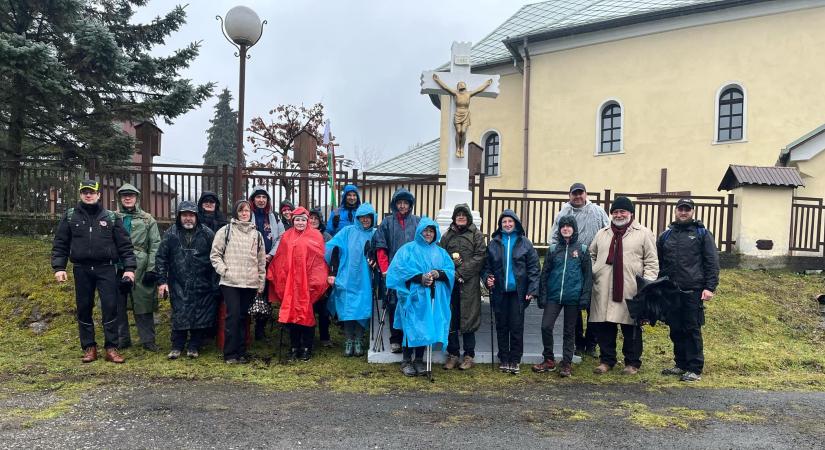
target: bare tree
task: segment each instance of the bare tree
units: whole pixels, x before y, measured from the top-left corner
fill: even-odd
[[[382,154],[374,147],[361,144],[353,145],[353,149],[348,156],[353,162],[353,167],[359,170],[367,170],[373,167],[382,161]]]

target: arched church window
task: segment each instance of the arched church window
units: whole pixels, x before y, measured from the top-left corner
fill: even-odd
[[[742,90],[738,87],[731,87],[724,90],[721,94],[718,100],[717,142],[742,140],[744,136],[744,95]]]
[[[621,106],[617,103],[609,103],[602,108],[600,118],[600,142],[599,153],[613,153],[622,151],[622,111]]]
[[[484,173],[489,176],[499,175],[500,142],[499,135],[496,133],[490,133],[486,138],[484,142]]]

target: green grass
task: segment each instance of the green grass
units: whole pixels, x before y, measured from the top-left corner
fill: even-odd
[[[245,382],[276,390],[324,389],[342,392],[380,393],[406,390],[501,393],[512,387],[551,383],[640,384],[651,389],[686,386],[675,378],[659,376],[660,369],[672,365],[672,349],[666,326],[644,327],[644,365],[638,377],[623,377],[618,369],[600,377],[590,372],[597,362],[590,357],[574,368],[574,377],[560,380],[555,374],[533,374],[527,369],[518,378],[491,370],[483,364],[468,372],[436,371],[436,383],[402,377],[396,365],[370,365],[362,358],[343,358],[339,348],[320,349],[310,363],[282,365],[262,359],[243,366],[226,366],[213,345],[208,346],[197,360],[166,361],[165,352],[169,346],[169,304],[162,300],[157,338],[163,351],[153,354],[136,347],[125,351],[126,365],[104,363],[80,364],[72,284],[55,284],[49,265],[50,242],[23,237],[0,237],[0,343],[4,351],[0,355],[0,400],[5,394],[54,389],[62,398],[50,408],[27,413],[33,420],[61,412],[83,387],[94,384],[140,380],[203,380]],[[821,277],[778,272],[725,270],[716,296],[707,306],[707,323],[704,329],[706,366],[702,381],[694,386],[765,389],[825,391],[825,336],[813,295],[824,291]],[[651,418],[648,411],[629,408],[634,415],[678,427],[694,419],[676,411]],[[262,358],[272,357],[278,336],[271,336],[267,343],[253,345],[252,353]],[[48,330],[38,337],[28,327],[33,312],[49,321]],[[560,413],[569,420],[587,420],[575,410]],[[735,417],[742,412],[728,411],[718,418]]]

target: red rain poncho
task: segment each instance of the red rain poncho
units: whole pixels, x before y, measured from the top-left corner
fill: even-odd
[[[269,291],[269,302],[281,302],[278,322],[283,323],[292,323],[307,326],[314,326],[316,322],[312,305],[323,295],[327,288],[328,267],[324,259],[325,243],[322,235],[315,229],[309,227],[302,232],[297,231],[293,226],[283,234],[275,255],[268,268],[267,279],[271,284]]]

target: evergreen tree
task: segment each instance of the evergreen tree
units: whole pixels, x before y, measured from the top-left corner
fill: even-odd
[[[207,151],[203,156],[205,165],[217,166],[217,169],[204,169],[204,173],[209,174],[220,173],[222,165],[228,165],[231,173],[236,164],[237,134],[237,112],[232,110],[231,106],[232,96],[229,90],[225,88],[218,96],[218,101],[215,106],[214,118],[210,120],[211,125],[207,131],[208,141]],[[217,178],[207,177],[204,183],[204,189],[218,193],[223,199],[226,193],[221,192],[221,184]]]
[[[136,7],[144,7],[148,0],[7,0],[0,3],[0,152],[0,157],[15,162],[27,156],[48,156],[66,159],[95,157],[106,163],[126,160],[134,153],[135,141],[121,130],[117,123],[122,120],[139,121],[160,116],[167,122],[198,106],[211,95],[213,84],[195,85],[190,80],[179,77],[178,73],[189,66],[199,52],[199,43],[193,43],[165,57],[152,56],[151,51],[185,23],[185,9],[180,6],[147,24],[130,23]]]

